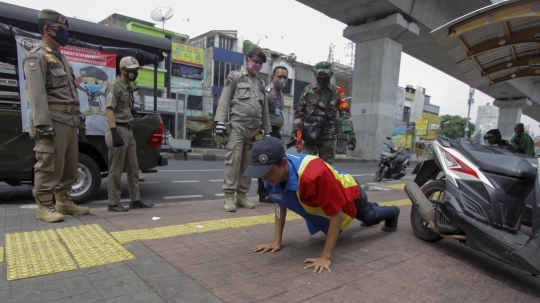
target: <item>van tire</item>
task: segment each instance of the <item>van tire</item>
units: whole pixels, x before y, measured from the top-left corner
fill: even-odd
[[[87,202],[91,199],[96,195],[100,188],[101,182],[101,172],[99,167],[93,159],[87,155],[79,152],[79,157],[77,175],[77,181],[72,187],[72,200],[77,203]]]

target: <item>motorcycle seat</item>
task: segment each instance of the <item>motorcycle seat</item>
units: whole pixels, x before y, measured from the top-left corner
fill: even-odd
[[[516,154],[508,154],[496,153],[487,149],[480,145],[476,144],[470,144],[462,142],[449,142],[451,146],[455,148],[466,156],[482,170],[487,172],[519,178],[533,183],[536,178],[536,169],[531,164],[531,162],[520,155]]]

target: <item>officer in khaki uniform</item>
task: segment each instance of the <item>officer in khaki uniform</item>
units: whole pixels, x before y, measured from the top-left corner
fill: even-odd
[[[86,132],[84,118],[79,110],[79,100],[72,66],[59,50],[59,46],[66,46],[69,38],[68,33],[69,22],[66,17],[55,11],[46,9],[39,12],[38,23],[42,39],[38,46],[31,50],[26,57],[23,63],[31,109],[30,120],[30,136],[36,139],[35,149],[37,162],[34,167],[34,185],[33,194],[39,207],[36,218],[49,222],[63,221],[65,215],[81,215],[89,212],[89,208],[76,206],[71,200],[71,187],[77,180],[78,158],[78,139],[83,140]],[[53,204],[53,193],[56,199],[56,208]]]
[[[127,211],[132,208],[149,208],[154,206],[140,201],[139,178],[139,170],[136,151],[136,145],[131,126],[134,119],[133,116],[136,112],[134,105],[134,88],[131,82],[136,80],[140,66],[135,58],[127,56],[121,59],[120,64],[121,75],[108,85],[105,92],[106,100],[106,112],[109,128],[106,132],[105,139],[108,149],[109,168],[108,179],[108,196],[109,202],[108,211],[117,212]],[[129,209],[124,207],[120,204],[121,186],[121,177],[125,166],[127,174],[128,188],[131,202]]]
[[[226,148],[225,171],[224,182],[222,188],[225,194],[224,207],[225,211],[236,211],[236,207],[255,208],[254,204],[247,199],[246,194],[249,190],[251,183],[251,177],[242,176],[249,165],[250,148],[253,142],[265,135],[270,136],[271,129],[268,112],[268,107],[265,95],[263,80],[256,76],[266,61],[266,56],[261,48],[257,46],[252,46],[247,55],[245,68],[240,71],[232,71],[228,76],[217,107],[215,118],[217,135],[222,135],[226,128],[229,136]],[[229,124],[225,124],[229,112]]]

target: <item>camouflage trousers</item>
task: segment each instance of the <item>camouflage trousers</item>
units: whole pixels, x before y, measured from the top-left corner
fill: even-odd
[[[308,154],[320,157],[321,158],[327,163],[332,165],[334,161],[335,157],[335,146],[336,140],[334,139],[329,139],[327,140],[323,140],[321,144],[317,145],[306,144],[305,147],[307,155]]]

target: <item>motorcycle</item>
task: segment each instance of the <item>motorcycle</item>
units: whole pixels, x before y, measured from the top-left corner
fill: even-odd
[[[386,143],[382,143],[388,147],[388,151],[383,150],[379,162],[379,167],[374,177],[374,181],[379,182],[384,178],[398,180],[407,174],[405,172],[407,166],[409,162],[410,155],[402,148],[400,149],[394,146],[392,142],[390,137],[386,137],[390,142],[390,144]]]
[[[410,218],[412,229],[419,239],[429,242],[434,242],[445,238],[458,240],[468,246],[507,264],[529,272],[535,276],[540,274],[540,196],[538,172],[535,168],[538,164],[538,159],[519,155],[505,153],[494,147],[471,144],[438,136],[432,145],[431,158],[418,165],[413,173],[417,173],[415,180],[406,184],[405,191],[413,205]],[[526,211],[526,201],[532,199],[531,236],[520,230]],[[437,179],[440,172],[444,175]]]

